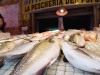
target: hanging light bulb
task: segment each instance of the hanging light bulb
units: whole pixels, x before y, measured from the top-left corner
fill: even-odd
[[[63,3],[62,2],[60,9],[57,10],[56,13],[58,16],[64,16],[69,13],[68,12],[63,6]]]
[[[60,12],[63,13],[64,11],[65,10],[61,9]]]
[[[61,8],[57,10],[56,13],[58,16],[66,16],[64,15],[68,14],[68,12],[65,8]]]

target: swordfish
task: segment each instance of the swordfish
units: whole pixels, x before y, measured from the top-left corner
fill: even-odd
[[[54,39],[47,40],[49,39],[45,40],[39,44],[28,53],[26,54],[20,62],[15,68],[14,71],[9,75],[41,75],[39,74],[40,72],[40,71],[46,67],[50,66],[58,57],[60,52],[60,47],[59,46],[58,39],[56,38],[52,38]]]

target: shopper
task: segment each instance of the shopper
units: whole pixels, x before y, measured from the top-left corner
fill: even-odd
[[[2,15],[0,13],[0,31],[5,32],[5,28],[6,24]]]

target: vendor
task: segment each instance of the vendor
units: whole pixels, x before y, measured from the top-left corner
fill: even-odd
[[[5,28],[6,24],[4,21],[4,19],[2,15],[0,13],[0,31],[5,32]]]

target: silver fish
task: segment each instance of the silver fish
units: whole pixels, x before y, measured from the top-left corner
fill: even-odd
[[[2,53],[7,52],[12,50],[16,47],[25,43],[30,42],[23,39],[19,39],[19,40],[12,41],[8,41],[1,43],[0,44],[0,53]]]
[[[0,57],[5,56],[10,56],[23,54],[29,52],[31,49],[32,51],[32,47],[33,49],[37,43],[38,45],[39,41],[32,41],[34,42],[29,42],[18,46],[11,50],[12,51],[5,52],[0,54]]]
[[[82,31],[78,30],[69,30],[67,31],[66,32],[64,38],[64,40],[68,41],[72,35],[78,33]]]
[[[7,52],[11,50],[16,46],[14,42],[3,42],[5,43],[0,43],[0,53]]]
[[[78,34],[75,34],[70,37],[70,41],[75,43],[79,46],[83,47],[85,45],[85,41],[84,37]]]
[[[87,71],[91,72],[100,73],[100,59],[96,59],[91,56],[92,53],[87,52],[87,50],[83,49],[85,50],[82,50],[78,48],[75,46],[75,47],[71,45],[67,42],[63,42],[62,45],[62,49],[64,54],[67,59],[74,67]]]
[[[60,51],[59,42],[58,44],[58,39],[54,38],[56,39],[50,40],[46,40],[42,42],[38,45],[31,51],[24,56],[22,60],[15,69],[10,75],[40,75],[38,74],[40,70],[47,66],[51,64],[58,58]]]
[[[8,41],[12,41],[23,40],[27,38],[29,39],[33,37],[25,35],[24,35],[18,35],[14,36],[10,36],[9,38],[5,38],[1,40],[0,39],[0,43],[7,42]]]
[[[94,51],[100,51],[100,42],[96,42],[86,41],[85,48],[91,51],[91,50]]]

